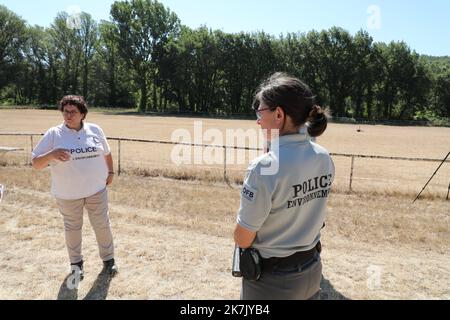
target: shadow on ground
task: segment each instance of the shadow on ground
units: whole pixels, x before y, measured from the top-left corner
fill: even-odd
[[[87,294],[83,300],[105,300],[107,297],[110,285],[112,278],[109,274],[100,273],[97,277],[97,278],[90,290]]]
[[[73,275],[70,274],[66,276],[61,285],[58,293],[57,300],[77,300],[78,296],[78,286],[75,284]]]
[[[321,284],[320,300],[349,300],[351,299],[345,296],[334,288],[330,281],[322,277]]]
[[[83,300],[104,300],[107,298],[110,285],[112,278],[109,274],[100,273],[89,291],[86,295]],[[60,300],[78,300],[78,291],[77,287],[74,282],[70,274],[64,280],[60,288],[57,299]],[[338,291],[333,286],[330,281],[322,277],[321,284],[320,300],[350,300],[350,299]]]
[[[100,273],[89,291],[83,299],[84,300],[106,300],[108,293],[112,277],[108,274]],[[57,298],[57,300],[78,300],[78,286],[74,283],[71,275],[68,275],[64,280],[60,287]]]

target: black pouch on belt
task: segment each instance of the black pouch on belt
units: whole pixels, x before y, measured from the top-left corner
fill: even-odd
[[[244,279],[252,281],[256,281],[260,278],[262,269],[261,262],[262,264],[262,259],[260,255],[258,250],[254,248],[249,248],[247,249],[243,249],[241,253],[240,262],[240,270],[242,275]]]

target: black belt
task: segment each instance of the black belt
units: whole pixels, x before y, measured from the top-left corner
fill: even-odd
[[[278,269],[284,269],[296,266],[303,265],[312,260],[315,256],[316,252],[320,254],[321,250],[321,245],[320,240],[315,247],[307,251],[300,251],[290,256],[281,258],[277,257],[268,258],[266,259],[262,258],[262,270],[265,272],[272,272]]]

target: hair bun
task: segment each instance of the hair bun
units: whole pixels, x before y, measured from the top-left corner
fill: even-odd
[[[309,118],[307,123],[308,131],[309,135],[312,137],[317,137],[321,135],[326,129],[328,123],[329,113],[328,109],[324,109],[318,105],[314,105],[311,110],[309,114]]]
[[[324,114],[324,110],[318,105],[313,105],[311,110],[309,114],[309,118],[314,118],[318,115],[320,115]]]

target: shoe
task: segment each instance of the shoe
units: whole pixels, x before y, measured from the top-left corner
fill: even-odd
[[[103,266],[102,273],[109,275],[112,277],[113,277],[118,273],[118,269],[116,264],[114,258],[103,262]]]
[[[77,276],[78,276],[79,281],[82,281],[84,278],[83,261],[73,264],[71,264],[71,274]]]

